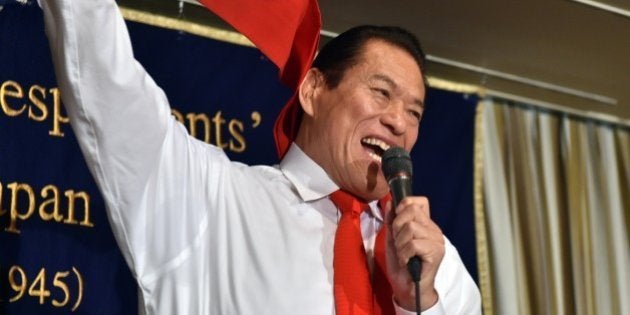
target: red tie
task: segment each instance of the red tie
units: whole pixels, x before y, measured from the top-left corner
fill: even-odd
[[[386,276],[385,253],[385,247],[386,227],[382,227],[377,236],[375,247],[375,260],[373,277],[374,291],[372,284],[362,237],[360,225],[360,217],[362,212],[368,209],[368,205],[345,191],[340,190],[331,194],[330,198],[340,210],[342,215],[338,225],[335,237],[333,266],[334,270],[334,294],[337,315],[382,314],[394,314],[392,299],[392,290]],[[382,209],[386,203],[389,199],[389,195],[379,201]]]
[[[338,224],[335,237],[333,266],[334,282],[334,293],[337,315],[359,315],[365,314],[372,315],[373,301],[373,294],[370,277],[360,226],[360,217],[362,212],[368,209],[368,205],[358,200],[348,193],[340,189],[329,196],[342,213],[341,219]]]
[[[386,247],[387,229],[384,223],[377,235],[374,251],[373,285],[374,295],[374,315],[392,315],[396,313],[392,302],[393,292],[386,273]],[[388,194],[378,202],[381,209],[385,209],[386,205],[391,199],[391,195]],[[383,213],[384,221],[387,222],[384,212]]]

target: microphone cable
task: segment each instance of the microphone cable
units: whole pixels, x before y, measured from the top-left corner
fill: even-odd
[[[421,315],[420,282],[420,276],[422,268],[421,262],[417,256],[413,256],[410,260],[407,265],[409,271],[411,276],[414,283],[415,290],[415,294],[416,314]]]

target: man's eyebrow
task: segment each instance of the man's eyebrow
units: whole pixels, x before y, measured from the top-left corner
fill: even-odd
[[[386,84],[390,86],[390,88],[396,89],[399,87],[389,76],[382,74],[376,74],[372,76],[372,80],[377,80],[385,82]],[[414,98],[413,103],[423,108],[425,107],[423,100],[416,98]]]
[[[372,76],[372,79],[376,80],[383,81],[388,84],[391,88],[397,88],[398,86],[391,78],[386,75],[382,74],[376,74]]]

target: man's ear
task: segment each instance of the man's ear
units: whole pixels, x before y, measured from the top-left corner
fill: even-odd
[[[323,86],[325,84],[323,74],[316,68],[310,68],[305,77],[302,81],[299,87],[299,100],[302,108],[305,114],[312,117],[314,115],[315,105],[315,98],[320,90]]]

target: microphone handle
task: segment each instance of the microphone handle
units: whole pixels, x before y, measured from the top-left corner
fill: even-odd
[[[393,178],[389,181],[390,191],[392,195],[392,210],[394,210],[402,200],[406,197],[411,195],[411,178],[405,174],[404,175],[400,175]],[[419,282],[421,273],[422,266],[420,258],[418,256],[414,256],[408,261],[407,266],[409,272],[414,282]]]

